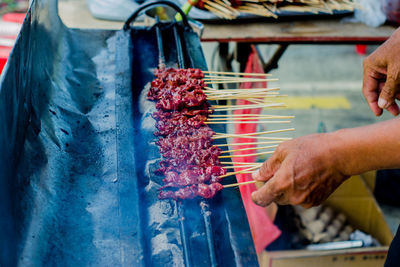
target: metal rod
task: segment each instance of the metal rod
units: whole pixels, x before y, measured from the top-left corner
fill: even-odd
[[[186,68],[182,45],[180,37],[176,20],[174,18],[173,24],[174,22],[173,32],[176,45],[177,59],[178,67],[181,68]]]
[[[187,267],[193,266],[189,252],[190,250],[190,246],[189,248],[190,243],[188,238],[188,234],[183,220],[179,218],[184,218],[184,206],[181,201],[175,201],[175,207],[177,211],[180,231],[181,240],[183,249],[184,258],[185,266],[189,266]]]
[[[156,16],[156,32],[158,51],[158,55],[159,59],[158,66],[160,69],[164,69],[166,66],[165,61],[166,63],[165,58],[163,44],[162,33],[160,27],[160,20],[159,16]]]
[[[210,265],[208,266],[213,266],[211,267],[217,266],[216,253],[215,247],[213,242],[214,240],[211,222],[209,207],[204,200],[200,202],[200,205],[204,221],[206,233],[208,249],[209,251],[210,261]]]

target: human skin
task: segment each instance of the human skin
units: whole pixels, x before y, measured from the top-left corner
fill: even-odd
[[[394,99],[400,99],[399,91],[400,89],[400,28],[398,28],[389,39],[364,60],[363,75],[363,87],[362,92],[370,108],[376,116],[381,116],[383,109],[386,109],[395,116],[399,114],[399,108]]]
[[[254,179],[266,183],[252,194],[253,201],[260,206],[266,206],[273,202],[284,205],[289,204],[310,207],[321,204],[336,188],[350,176],[363,173],[370,170],[400,168],[400,118],[395,118],[391,120],[358,128],[344,129],[329,133],[308,135],[285,142],[279,145],[273,155],[264,163],[260,169],[253,174]],[[400,95],[400,30],[398,29],[390,38],[364,61],[363,94],[369,106],[376,116],[380,116],[384,108],[395,116],[399,114],[399,108],[395,101]]]
[[[400,118],[395,118],[391,120],[367,126],[349,129],[344,129],[329,133],[309,135],[291,140],[280,144],[273,155],[266,161],[258,171],[253,174],[253,179],[265,182],[263,186],[252,194],[253,201],[260,206],[266,206],[273,202],[283,205],[288,204],[309,207],[321,204],[336,188],[350,176],[362,173],[370,170],[395,168],[400,166]]]

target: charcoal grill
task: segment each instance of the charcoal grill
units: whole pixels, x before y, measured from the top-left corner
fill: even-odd
[[[180,201],[160,200],[156,197],[162,178],[153,174],[160,156],[154,141],[154,122],[148,112],[151,108],[143,99],[143,92],[154,77],[152,73],[161,60],[168,66],[207,68],[198,37],[190,28],[184,15],[183,22],[157,22],[153,27],[131,27],[136,15],[132,15],[122,31],[68,29],[57,16],[57,0],[34,0],[24,22],[22,29],[1,79],[0,90],[0,164],[0,266],[255,266],[257,262],[249,228],[238,190],[226,189],[210,200],[197,199]],[[165,5],[178,9],[172,2],[160,1]],[[226,131],[225,126],[213,127],[218,132]],[[152,3],[144,5],[141,10],[156,5]],[[235,181],[232,176],[226,183]]]

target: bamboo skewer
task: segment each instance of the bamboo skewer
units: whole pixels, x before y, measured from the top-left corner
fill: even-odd
[[[275,152],[273,151],[268,151],[264,152],[254,153],[251,154],[237,155],[220,156],[218,158],[229,158],[246,157],[262,155],[265,155],[272,154]]]
[[[278,133],[290,131],[294,131],[296,129],[292,128],[287,128],[289,129],[284,129],[267,131],[250,133],[242,134],[233,134],[215,133],[215,135],[211,138],[216,139],[225,138],[229,136],[241,137],[245,137],[261,135],[265,134]]]
[[[280,79],[276,79],[275,78],[271,79],[238,79],[227,80],[221,81],[216,81],[206,82],[206,84],[218,84],[227,83],[250,82],[270,82],[277,81]]]
[[[219,176],[218,178],[223,178],[233,175],[244,173],[255,170],[259,168],[258,166],[253,166],[255,167],[248,168],[243,170],[232,172],[227,173],[224,175]]]
[[[201,72],[209,74],[226,75],[231,75],[248,76],[264,76],[262,77],[269,76],[273,76],[270,74],[259,73],[255,73],[237,72],[232,72],[214,71],[208,71],[204,70]]]
[[[224,169],[234,169],[243,168],[256,167],[260,167],[263,165],[261,164],[251,164],[253,165],[248,165],[232,166],[227,166],[221,167]]]
[[[283,103],[276,103],[272,104],[261,104],[243,105],[239,105],[235,107],[221,108],[216,108],[209,111],[229,111],[245,109],[249,109],[268,108],[274,108],[285,107],[285,104]]]
[[[267,141],[263,142],[256,142],[240,143],[224,144],[215,144],[214,146],[218,147],[233,146],[251,145],[255,145],[268,144],[272,144],[281,143],[284,141]]]
[[[250,101],[251,102],[264,103],[260,101],[265,101],[265,99],[269,98],[275,101],[280,100],[280,97],[286,97],[286,95],[280,95],[262,94],[259,94],[255,95],[224,95],[218,96],[212,97],[214,96],[208,97],[206,98],[209,100],[237,100],[241,99]]]
[[[282,11],[287,11],[316,13],[323,12],[332,14],[336,10],[340,11],[342,10],[353,11],[357,8],[360,8],[360,4],[350,0],[285,0],[281,1],[273,0],[242,0],[240,5],[234,8],[231,5],[227,0],[205,0],[207,4],[213,3],[216,6],[223,10],[222,14],[216,13],[217,16],[223,16],[231,18],[229,19],[235,18],[242,13],[247,13],[261,16],[277,18]],[[246,73],[238,73],[241,75],[249,75]],[[209,11],[213,12],[215,11],[211,10]],[[209,74],[215,74],[214,72]],[[221,73],[228,75],[227,73]]]
[[[222,164],[230,165],[235,164],[239,165],[250,164],[246,162],[235,162],[231,161],[233,162],[219,162]]]
[[[267,78],[257,77],[244,77],[226,76],[205,76],[205,77],[201,79],[204,81],[209,80],[214,81],[219,80],[223,81],[224,80],[249,80],[247,79],[256,80],[262,80]],[[277,79],[276,77],[275,79]]]
[[[271,148],[275,148],[279,145],[270,145],[272,146],[258,147],[244,148],[240,149],[236,149],[224,151],[220,152],[222,153],[228,153],[241,151],[254,150],[267,149]]]
[[[291,119],[296,117],[294,116],[274,115],[256,114],[255,114],[211,114],[208,116],[213,118],[216,117],[235,117],[233,118],[240,117],[261,117],[276,119]]]
[[[285,141],[290,140],[293,138],[285,137],[271,137],[253,136],[244,136],[246,137],[241,136],[238,134],[227,134],[227,136],[223,136],[219,138],[244,138],[253,139],[270,140],[278,140]]]
[[[224,93],[228,92],[232,93],[247,92],[251,92],[256,91],[254,92],[261,91],[277,91],[281,89],[279,87],[271,88],[257,88],[245,89],[241,88],[233,89],[215,89],[211,87],[204,87],[203,91],[207,92],[216,93]]]
[[[245,182],[237,183],[225,185],[222,186],[225,188],[227,188],[239,186],[250,184],[253,184],[257,182],[258,181],[252,180],[254,181],[249,181]]]
[[[253,93],[249,92],[251,93],[231,94],[206,94],[207,99],[210,100],[226,100],[247,99],[252,99],[263,100],[265,101],[267,99],[275,101],[280,100],[281,100],[281,97],[286,97],[286,95],[281,95],[278,93],[273,92],[271,93],[267,92]]]
[[[295,117],[291,116],[253,116],[255,117],[251,116],[237,117],[239,116],[231,117],[226,117],[228,116],[222,117],[218,117],[209,115],[210,118],[206,119],[209,121],[226,121],[224,120],[231,121],[238,121],[255,120],[264,119],[262,120],[269,119],[291,119]]]
[[[283,124],[292,122],[290,121],[259,121],[255,120],[257,121],[207,121],[203,122],[206,124]]]

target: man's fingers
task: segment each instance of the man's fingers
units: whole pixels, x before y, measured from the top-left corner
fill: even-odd
[[[279,168],[283,157],[285,156],[284,153],[285,149],[282,149],[282,143],[275,151],[273,155],[266,161],[263,163],[259,170],[255,171],[252,175],[253,179],[259,181],[268,181],[274,174]]]
[[[379,93],[378,95],[379,85],[379,81],[373,77],[368,75],[369,74],[364,74],[363,83],[363,91],[362,89],[363,94],[373,113],[377,116],[381,115],[382,111],[382,110],[378,105],[378,99]]]
[[[267,206],[273,202],[278,198],[279,198],[279,193],[276,192],[277,186],[276,178],[272,178],[267,182],[260,188],[256,191],[253,192],[251,196],[254,203],[258,205],[263,207]]]
[[[396,95],[399,89],[400,81],[400,77],[399,73],[397,73],[389,72],[384,86],[383,87],[381,92],[380,93],[378,101],[378,106],[383,109],[387,109],[394,103]]]
[[[372,101],[374,102],[368,102],[368,104],[371,110],[375,115],[376,116],[380,116],[382,114],[383,110],[384,109],[381,109],[378,105],[377,101]]]
[[[254,180],[261,181],[268,181],[274,174],[274,170],[275,170],[280,167],[275,165],[280,163],[278,161],[276,158],[271,157],[271,158],[263,163],[261,167],[257,171],[253,172],[252,176]]]
[[[392,105],[387,108],[387,109],[393,116],[397,116],[400,112],[399,108],[396,102],[393,102]]]

